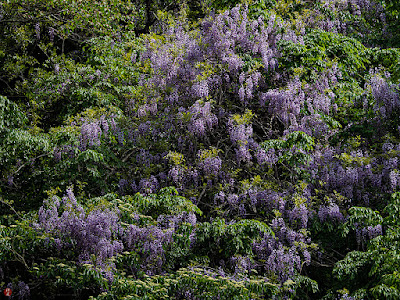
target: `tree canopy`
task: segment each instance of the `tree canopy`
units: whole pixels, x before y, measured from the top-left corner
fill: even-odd
[[[13,299],[56,299],[65,296],[76,299],[398,299],[400,295],[399,257],[400,211],[400,30],[398,1],[350,0],[231,0],[205,1],[95,0],[91,1],[7,0],[0,4],[0,200],[0,289],[11,288]]]

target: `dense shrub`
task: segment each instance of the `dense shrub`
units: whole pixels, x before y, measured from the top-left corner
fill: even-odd
[[[216,1],[212,2],[173,1],[93,1],[90,5],[77,1],[37,1],[10,1],[0,5],[0,61],[3,67],[0,72],[0,171],[0,288],[11,287],[18,299],[56,297],[66,293],[74,298],[120,299],[316,299],[398,298],[399,286],[397,270],[400,149],[399,99],[400,57],[396,39],[395,4],[388,1]]]

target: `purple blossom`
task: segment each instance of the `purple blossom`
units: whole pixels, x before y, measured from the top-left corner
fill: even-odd
[[[138,190],[138,188],[135,181],[136,180],[132,180],[131,184],[130,185],[131,188],[133,193],[136,193]]]
[[[267,154],[264,149],[261,149],[261,148],[257,150],[256,157],[258,164],[260,165],[264,164],[267,160],[268,158]]]
[[[36,37],[39,41],[40,38],[40,33],[41,29],[40,28],[40,24],[38,23],[35,24],[35,29]]]
[[[174,166],[169,172],[168,174],[169,176],[176,185],[181,186],[182,186],[183,183],[186,175],[185,173],[186,173],[184,169],[182,167],[178,166]]]
[[[311,261],[311,255],[309,251],[308,250],[304,250],[303,252],[303,256],[305,261],[307,265],[309,265]]]
[[[344,221],[344,217],[340,211],[338,205],[334,203],[328,203],[330,204],[323,206],[322,204],[320,207],[318,212],[318,216],[322,223],[329,219],[337,221],[342,222]]]
[[[234,194],[229,194],[226,200],[227,200],[228,204],[232,206],[236,206],[238,204],[239,200],[239,199],[238,195]]]
[[[147,122],[140,123],[138,127],[137,134],[139,136],[143,136],[148,135],[151,129],[151,122],[149,121],[145,121]]]
[[[357,299],[351,296],[347,293],[344,294],[340,296],[342,297],[336,299],[340,300],[353,300]]]
[[[225,202],[225,198],[226,196],[224,192],[221,191],[219,192],[215,195],[214,196],[214,204],[217,205]]]
[[[14,176],[13,175],[9,175],[7,179],[7,182],[8,186],[12,186],[14,182]]]
[[[243,217],[246,215],[246,210],[244,205],[243,203],[239,205],[238,210],[240,216]]]
[[[28,285],[22,281],[19,281],[17,286],[18,294],[17,292],[18,298],[19,300],[28,299],[30,298],[30,289]]]
[[[221,61],[227,65],[230,72],[235,72],[241,68],[244,64],[243,60],[237,55],[233,54],[233,55],[226,55],[221,58]]]
[[[238,92],[238,95],[241,102],[244,102],[245,98],[245,90],[243,86],[241,86]]]
[[[246,273],[250,271],[253,265],[248,257],[239,256],[235,256],[230,259],[230,263],[234,266],[235,270],[234,273],[235,275],[240,274]]]
[[[170,94],[170,95],[166,97],[166,99],[170,105],[176,105],[179,101],[179,95],[177,91],[175,91]]]
[[[371,239],[372,239],[378,236],[382,235],[382,225],[379,224],[375,226],[369,226],[367,227],[368,233],[368,238]]]
[[[391,170],[389,176],[391,189],[394,191],[400,184],[400,175],[398,171],[396,170]]]
[[[60,162],[61,160],[62,151],[56,146],[53,151],[53,156],[56,162]]]
[[[148,150],[144,149],[140,149],[138,154],[136,155],[136,159],[137,163],[141,165],[146,167],[150,167],[152,162],[154,161],[154,157]]]
[[[156,177],[152,175],[150,178],[140,180],[139,185],[139,189],[140,193],[147,194],[151,194],[157,192],[158,188],[159,190],[159,185],[158,181]]]
[[[51,42],[55,41],[54,40],[55,29],[52,27],[50,27],[49,30],[49,37]]]
[[[251,137],[253,133],[253,129],[251,125],[245,126],[247,125],[242,124],[240,125],[232,126],[231,125],[229,130],[230,136],[230,138],[233,143],[247,142],[250,137]]]
[[[125,193],[126,188],[128,185],[128,181],[125,179],[121,179],[118,184],[118,186],[120,194],[124,195]]]
[[[369,83],[365,86],[370,88],[373,96],[376,102],[375,109],[380,110],[383,117],[389,116],[393,111],[400,108],[400,101],[399,94],[395,90],[394,85],[389,83],[386,79],[376,74],[371,69],[371,74],[372,76]]]
[[[204,119],[196,119],[191,122],[189,126],[189,130],[198,136],[204,136],[206,131],[206,125]]]
[[[191,114],[191,120],[188,126],[189,130],[199,136],[203,136],[208,128],[209,131],[218,124],[218,119],[215,114],[212,113],[211,103],[207,102],[203,103],[199,101],[197,101],[190,107],[189,111]]]
[[[214,176],[218,175],[218,173],[220,169],[222,164],[222,160],[218,157],[208,157],[199,163],[199,168],[207,175],[214,175]]]
[[[209,95],[209,91],[208,84],[206,80],[203,80],[203,81],[196,83],[192,86],[192,90],[194,94],[195,97],[203,98],[207,97]]]
[[[99,122],[95,121],[96,122],[85,122],[81,127],[81,135],[80,140],[82,149],[85,149],[87,145],[90,146],[99,146],[101,142],[100,139],[102,131]]]
[[[194,226],[197,222],[197,219],[195,214],[191,212],[189,213],[187,213],[186,222],[187,222]]]
[[[68,188],[66,191],[68,199],[73,205],[77,205],[77,201],[74,194],[72,190],[72,188]]]
[[[74,242],[74,248],[78,251],[80,260],[84,262],[91,254],[95,254],[98,258],[98,263],[115,255],[123,251],[123,244],[117,240],[117,235],[120,229],[118,222],[119,220],[118,216],[115,211],[96,209],[87,212],[77,203],[74,195],[71,189],[67,189],[67,194],[63,199],[62,209],[54,200],[46,206],[42,206],[39,211],[39,227],[45,231],[52,234],[56,237],[55,242],[56,247],[59,251],[68,245],[67,241],[71,238]],[[59,210],[63,210],[60,217]]]
[[[249,150],[246,145],[242,145],[237,149],[235,149],[236,153],[236,158],[238,162],[243,162],[247,163],[250,162],[252,157]]]
[[[142,252],[142,267],[146,272],[148,274],[152,275],[157,273],[160,271],[165,259],[164,256],[165,251],[163,245],[166,246],[172,242],[173,229],[163,230],[154,226],[142,228],[135,225],[131,225],[124,231],[124,242],[128,250],[136,250]]]
[[[289,220],[293,223],[297,220],[300,220],[301,228],[307,228],[308,218],[308,212],[307,208],[305,204],[301,204],[300,206],[295,206],[292,210],[288,211]]]

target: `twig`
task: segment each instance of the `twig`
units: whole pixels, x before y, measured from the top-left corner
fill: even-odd
[[[136,152],[136,147],[135,149],[127,154],[122,160],[122,162],[126,162],[129,157]]]
[[[23,256],[16,251],[11,247],[10,249],[19,259],[18,261],[22,263],[23,263],[23,264],[28,271],[29,269],[29,267],[26,262]]]
[[[20,219],[23,219],[23,217],[16,211],[12,205],[5,201],[0,197],[0,203],[1,203],[9,207],[11,211],[12,210]]]
[[[30,160],[29,163],[31,163],[37,159],[45,156],[49,155],[49,153],[45,153],[43,154],[42,154]],[[13,171],[13,175],[19,174],[18,173],[22,168],[28,164],[28,162],[22,165],[14,172]]]
[[[106,177],[105,180],[106,181],[115,173],[116,169],[117,168],[111,168],[106,165],[104,166],[111,171]],[[126,162],[130,156],[136,152],[136,148],[130,152],[120,161],[125,162]]]
[[[207,185],[204,185],[204,187],[197,200],[198,204],[199,203],[205,192],[207,187]]]

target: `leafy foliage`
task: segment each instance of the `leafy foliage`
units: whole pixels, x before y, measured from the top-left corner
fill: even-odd
[[[209,1],[17,1],[11,0],[0,4],[0,91],[0,288],[11,287],[18,299],[58,297],[61,292],[77,299],[289,299],[398,299],[400,292],[398,269],[400,142],[400,60],[396,1],[289,0]]]

